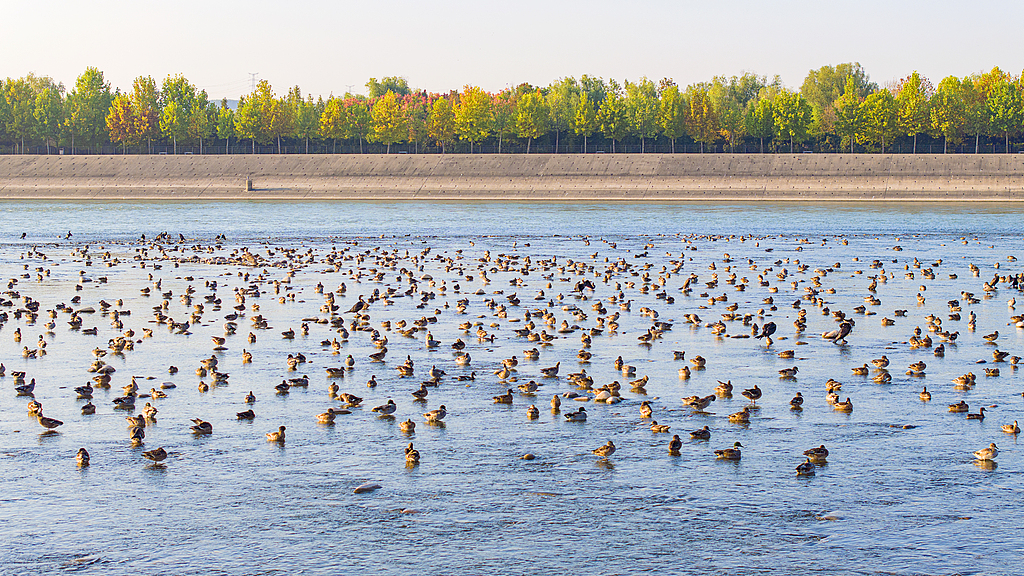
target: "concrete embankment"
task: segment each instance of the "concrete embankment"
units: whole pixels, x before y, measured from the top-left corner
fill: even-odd
[[[773,155],[693,154],[594,154],[584,155],[358,155],[0,156],[0,199],[138,200],[369,200],[586,201],[669,201],[692,200],[770,201],[794,200],[975,201],[1024,201],[1024,155],[869,155],[823,154]]]

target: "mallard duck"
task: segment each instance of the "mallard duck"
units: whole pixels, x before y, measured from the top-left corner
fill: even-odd
[[[718,381],[718,386],[714,390],[715,394],[722,397],[726,398],[731,397],[734,388],[729,379],[727,382]]]
[[[851,369],[854,375],[869,375],[869,370],[868,365],[865,363],[864,365],[859,367],[855,367]]]
[[[989,447],[978,450],[972,454],[979,460],[991,460],[995,459],[998,455],[998,449],[995,443],[991,443]]]
[[[668,433],[670,430],[670,426],[666,425],[660,424],[656,421],[651,421],[650,428],[651,432],[656,433]]]
[[[784,350],[786,351],[781,351],[778,355],[779,358],[786,359],[791,359],[795,357],[795,351],[793,350]]]
[[[673,435],[673,436],[669,443],[669,452],[674,455],[679,453],[682,446],[682,441],[678,435]]]
[[[84,447],[79,449],[76,455],[76,461],[78,466],[83,467],[89,466],[90,462],[90,454]]]
[[[411,441],[404,451],[407,464],[418,464],[420,460],[420,454],[418,450],[414,449],[413,443]]]
[[[358,406],[363,400],[363,398],[347,393],[342,393],[338,395],[338,399],[345,404],[350,407]]]
[[[574,422],[585,422],[587,419],[587,413],[584,407],[580,407],[577,411],[563,414],[567,421]]]
[[[757,400],[761,398],[762,392],[756,384],[753,388],[749,389],[745,389],[742,393],[742,395],[751,401],[751,405],[755,404]]]
[[[593,450],[592,449],[592,453],[603,458],[606,458],[612,455],[616,450],[614,443],[610,439],[606,444]]]
[[[802,410],[802,406],[804,399],[801,392],[798,391],[795,397],[791,399],[790,404],[792,410]]]
[[[558,413],[560,409],[561,401],[558,395],[553,395],[551,401],[550,400],[551,409],[553,413]]]
[[[397,406],[392,399],[388,399],[387,403],[382,405],[377,406],[372,409],[372,411],[380,414],[383,416],[391,415],[397,410]]]
[[[750,423],[750,407],[748,406],[742,410],[738,412],[730,414],[728,418],[730,422],[737,423]]]
[[[282,425],[277,431],[268,433],[267,432],[266,437],[267,441],[271,442],[275,442],[282,443],[285,441],[285,433],[286,427]]]
[[[527,415],[528,419],[537,419],[539,416],[539,409],[534,405],[532,405],[527,408]]]
[[[255,416],[254,410],[250,409],[243,412],[236,413],[236,418],[239,420],[254,420]]]
[[[165,449],[166,448],[161,447],[156,449],[143,452],[142,455],[145,458],[154,462],[161,462],[166,459],[168,454]]]
[[[853,405],[852,401],[849,397],[844,401],[835,403],[833,406],[833,410],[844,412],[853,412]]]
[[[138,446],[142,444],[145,437],[144,427],[139,426],[133,426],[129,428],[129,438],[133,446]]]
[[[653,410],[648,401],[645,400],[640,403],[640,414],[642,418],[649,418],[653,415]]]
[[[816,466],[809,457],[806,461],[798,465],[796,469],[798,475],[806,476],[815,475]]]
[[[53,430],[62,425],[63,425],[63,422],[54,418],[46,417],[40,413],[36,415],[38,421],[40,425],[49,430]]]
[[[781,378],[787,379],[794,378],[798,372],[798,367],[794,367],[783,369],[778,371]]]
[[[710,404],[716,400],[716,394],[712,394],[702,397],[692,397],[687,399],[686,404],[692,408],[697,412],[703,413]]]
[[[195,424],[189,428],[193,434],[202,435],[212,434],[213,428],[211,423],[198,418],[196,418],[191,420]]]
[[[711,437],[711,432],[708,426],[705,425],[702,429],[691,431],[689,434],[692,439],[701,440],[709,440]]]
[[[803,454],[813,460],[823,461],[827,458],[830,452],[823,444],[818,447],[809,449],[804,451]]]
[[[493,397],[493,402],[497,404],[506,404],[511,405],[513,402],[513,394],[512,389],[508,389],[506,393],[504,394]]]
[[[410,418],[399,425],[401,431],[407,433],[411,433],[415,431],[415,424]]]
[[[436,409],[423,414],[424,418],[429,422],[441,422],[446,417],[447,413],[446,406],[442,404],[439,408]]]
[[[411,393],[417,400],[424,400],[428,394],[428,390],[425,384],[421,383],[420,388],[416,390]]]
[[[969,411],[969,405],[965,401],[961,400],[959,403],[953,404],[948,405],[948,411],[954,413],[961,413]]]
[[[978,413],[968,413],[966,418],[970,420],[984,420],[985,416],[984,413],[986,408],[980,407]]]
[[[249,404],[255,403],[256,402],[256,398],[253,392],[249,390],[249,393],[245,395],[244,399],[244,403]]]
[[[1011,424],[1007,424],[1002,426],[1001,428],[1003,432],[1011,434],[1020,434],[1020,429],[1018,425],[1016,420]]]
[[[327,409],[327,411],[316,416],[317,422],[321,424],[333,424],[337,413],[332,407]]]
[[[730,460],[741,460],[741,450],[742,444],[739,442],[735,442],[733,447],[724,449],[715,450],[714,453],[717,459]]]
[[[81,411],[83,415],[90,415],[95,414],[96,406],[90,402],[82,406]]]
[[[551,367],[545,368],[541,368],[541,373],[546,377],[557,377],[560,365],[560,362],[556,362],[556,365]]]
[[[889,365],[889,361],[886,355],[882,355],[881,358],[875,359],[871,361],[874,366],[878,368],[884,368]]]
[[[931,393],[928,391],[926,387],[923,387],[923,389],[919,394],[919,398],[923,401],[930,401],[932,397]]]
[[[983,336],[983,339],[987,341],[988,342],[994,342],[998,339],[999,335],[999,334],[998,330],[994,332]]]

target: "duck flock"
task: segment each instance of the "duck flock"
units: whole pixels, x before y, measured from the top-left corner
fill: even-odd
[[[831,262],[830,246],[851,254],[850,238],[664,235],[618,240],[565,236],[546,252],[521,239],[483,239],[351,238],[304,243],[232,242],[223,236],[198,240],[165,233],[131,242],[92,244],[63,242],[8,247],[2,265],[6,285],[0,298],[1,384],[20,402],[0,404],[11,432],[71,436],[80,447],[73,455],[54,444],[54,455],[80,467],[107,465],[110,446],[128,446],[143,466],[166,467],[198,450],[191,441],[243,423],[251,443],[291,444],[301,421],[345,429],[354,418],[393,423],[380,432],[405,447],[378,458],[408,468],[452,455],[420,451],[415,434],[483,419],[506,431],[540,422],[579,429],[595,416],[622,423],[586,448],[603,464],[618,459],[637,433],[664,439],[639,457],[740,461],[744,450],[758,450],[743,433],[783,414],[832,413],[839,418],[892,393],[915,401],[912,408],[879,423],[896,430],[912,430],[922,415],[948,411],[948,418],[999,422],[982,445],[962,447],[963,459],[993,470],[1005,438],[1016,440],[1019,405],[992,404],[990,391],[1016,385],[1024,314],[1017,314],[1015,297],[1024,284],[1015,256],[983,251],[979,261],[930,259],[927,248],[895,244],[877,253]],[[790,453],[792,473],[810,478],[845,449],[822,440]],[[511,441],[496,451],[509,460],[555,460],[574,456]],[[96,422],[113,416],[126,421],[120,437],[98,437]],[[281,410],[296,393],[317,400],[318,410]],[[73,367],[74,379],[54,376],[56,366]],[[978,245],[977,238],[956,237],[949,244]],[[804,379],[810,367],[829,378]],[[28,422],[10,413],[26,409]]]

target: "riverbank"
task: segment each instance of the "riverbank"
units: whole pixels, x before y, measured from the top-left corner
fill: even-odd
[[[698,200],[757,201],[761,200],[856,201],[1024,201],[1024,155],[910,155],[810,154],[780,155],[735,154],[401,155],[63,156],[0,156],[0,199],[135,200],[345,200],[572,201],[675,201]]]

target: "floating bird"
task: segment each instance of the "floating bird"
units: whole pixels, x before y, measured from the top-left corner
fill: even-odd
[[[161,462],[165,460],[168,454],[165,448],[161,447],[156,449],[143,452],[142,455],[143,457],[156,463]]]
[[[279,426],[278,430],[273,432],[267,433],[266,436],[267,441],[271,442],[284,443],[285,439],[285,433],[286,427],[282,425],[283,426]]]
[[[979,460],[986,461],[993,460],[997,457],[999,452],[997,447],[995,443],[989,443],[991,444],[987,447],[976,451],[972,454]]]
[[[76,460],[77,464],[81,467],[85,467],[89,466],[90,462],[90,454],[84,447],[79,449],[76,455]]]
[[[708,426],[705,425],[702,429],[691,431],[689,434],[692,439],[701,440],[709,440],[711,437],[711,432]]]
[[[592,449],[592,453],[603,458],[606,458],[612,455],[616,450],[614,443],[610,439],[606,444],[600,447],[593,450]]]
[[[739,442],[734,442],[733,447],[715,450],[714,453],[717,459],[730,460],[740,460],[742,455],[740,449],[743,445]]]
[[[397,410],[397,406],[392,399],[388,399],[387,403],[373,408],[372,411],[380,414],[383,416],[391,415]]]
[[[424,418],[429,422],[435,423],[440,422],[447,416],[447,411],[446,406],[442,404],[439,408],[436,409],[423,414]]]

